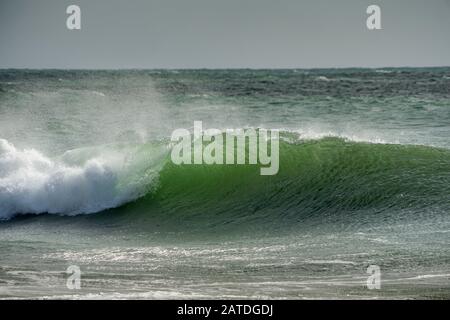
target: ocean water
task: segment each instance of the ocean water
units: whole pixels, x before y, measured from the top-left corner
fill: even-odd
[[[360,299],[446,299],[450,298],[450,68],[420,69],[244,70],[154,70],[100,71],[34,70],[0,70],[0,298],[75,299],[177,299],[181,298]],[[280,170],[275,176],[261,176],[257,165],[174,165],[170,159],[170,135],[177,128],[192,129],[194,121],[203,121],[203,128],[263,128],[280,130]],[[67,268],[72,265],[81,268],[81,290],[69,290]],[[381,272],[381,289],[367,289],[369,265],[378,265]]]

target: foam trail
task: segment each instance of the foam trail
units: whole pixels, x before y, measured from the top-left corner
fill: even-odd
[[[86,213],[93,213],[118,206],[135,199],[144,194],[157,176],[157,172],[152,169],[142,170],[143,161],[147,160],[147,166],[150,160],[145,158],[145,153],[138,157],[130,157],[130,149],[126,152],[115,152],[111,150],[107,152],[97,152],[93,157],[85,156],[90,153],[85,150],[79,152],[73,151],[58,159],[52,159],[33,149],[19,150],[6,140],[0,138],[0,219],[8,219],[17,214],[29,214],[52,213],[66,215],[72,215]],[[133,178],[132,170],[141,170],[138,180]],[[86,159],[74,161],[77,156]]]

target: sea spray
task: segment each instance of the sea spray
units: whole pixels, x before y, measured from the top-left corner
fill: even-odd
[[[73,150],[68,152],[59,158],[49,158],[34,149],[19,150],[6,140],[0,138],[0,219],[7,219],[16,214],[25,214],[54,213],[66,215],[73,215],[83,213],[92,213],[115,207],[138,198],[148,192],[156,182],[159,170],[166,153],[164,149],[153,148],[147,152],[142,152],[145,146],[136,147],[132,146],[119,148],[111,146]]]

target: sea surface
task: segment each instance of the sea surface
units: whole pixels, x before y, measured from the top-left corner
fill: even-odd
[[[178,299],[182,298],[255,299],[450,299],[450,68],[389,69],[258,70],[127,70],[105,71],[61,70],[0,70],[0,298],[67,299]],[[277,175],[261,177],[259,165],[175,165],[170,159],[172,131],[179,128],[193,129],[194,121],[203,121],[203,129],[255,128],[280,130],[280,167]],[[67,285],[69,265],[81,269],[81,289],[72,291]],[[372,264],[380,268],[381,288],[369,290],[367,268]]]

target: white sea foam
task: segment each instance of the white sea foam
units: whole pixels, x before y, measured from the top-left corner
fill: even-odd
[[[393,72],[394,71],[381,69],[376,69],[375,71],[376,73],[389,74]]]
[[[341,130],[323,129],[319,126],[320,127],[316,127],[306,127],[302,129],[293,130],[293,132],[297,133],[300,139],[307,140],[317,140],[329,137],[336,137],[356,142],[366,142],[378,144],[383,144],[392,143],[396,144],[400,142],[395,139],[385,139],[385,137],[376,132],[366,131],[367,132],[362,131],[356,132],[356,130]]]
[[[145,159],[145,154],[141,154],[139,158],[130,156],[130,152],[89,152],[85,150],[78,152],[73,151],[60,158],[54,159],[48,157],[33,149],[20,150],[6,140],[0,138],[0,219],[8,219],[17,214],[30,214],[50,213],[66,215],[72,215],[97,212],[110,208],[116,207],[139,197],[146,192],[153,179],[157,177],[157,170],[141,167],[150,163],[150,159]],[[139,174],[132,174],[135,170],[140,170]]]
[[[98,91],[91,91],[92,94],[95,95],[103,97],[107,96],[102,92]]]
[[[325,76],[319,76],[315,78],[317,79],[315,80],[320,81],[325,81],[327,82],[332,80],[330,79]]]

